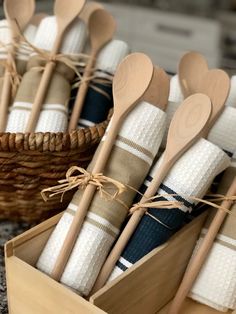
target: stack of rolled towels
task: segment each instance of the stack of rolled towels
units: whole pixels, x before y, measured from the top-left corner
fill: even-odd
[[[120,257],[108,281],[113,280],[147,254],[165,242],[185,224],[187,215],[193,211],[197,203],[192,197],[202,198],[207,192],[216,176],[224,171],[229,166],[236,147],[236,140],[230,133],[236,134],[236,123],[235,108],[227,106],[222,114],[210,131],[207,139],[200,139],[178,160],[162,183],[156,194],[162,196],[162,200],[176,200],[182,203],[181,208],[161,209],[148,208],[149,215],[144,215]],[[81,295],[86,296],[90,293],[102,266],[121,230],[127,220],[128,210],[140,195],[129,189],[121,198],[121,202],[114,200],[103,200],[97,191],[92,202],[75,245],[62,275],[60,282],[76,291]],[[127,117],[120,131],[107,164],[104,174],[123,183],[127,184],[144,193],[161,165],[162,158],[155,161],[165,132],[168,128],[168,114],[146,102],[141,102]],[[79,210],[79,204],[83,191],[77,191],[68,207],[49,239],[37,263],[37,268],[49,275],[52,273],[55,263],[76,211]],[[88,169],[93,169],[93,165],[106,137],[106,134]],[[113,188],[108,185],[109,193]]]
[[[62,54],[70,63],[68,64],[58,57],[56,67],[49,85],[35,130],[35,132],[66,132],[71,111],[73,107],[78,88],[74,88],[75,82],[80,81],[81,77],[79,73],[86,62],[86,57],[83,53],[88,39],[86,25],[81,19],[77,18],[69,27],[66,32],[63,41],[59,54]],[[22,79],[9,111],[6,132],[16,133],[25,131],[32,107],[35,98],[45,65],[48,60],[55,41],[57,30],[57,24],[55,16],[48,16],[43,18],[38,27],[30,24],[25,31],[24,36],[27,42],[22,42],[18,48],[16,61],[17,71],[22,77]],[[116,39],[110,41],[99,53],[97,59],[93,75],[93,79],[91,83],[83,106],[83,110],[77,127],[89,127],[102,122],[107,118],[109,111],[113,106],[112,93],[112,79],[117,67],[122,60],[129,52],[129,47],[125,42]],[[6,60],[7,56],[7,49],[11,42],[11,32],[7,20],[0,21],[0,60]],[[0,87],[1,89],[5,67],[0,65]]]

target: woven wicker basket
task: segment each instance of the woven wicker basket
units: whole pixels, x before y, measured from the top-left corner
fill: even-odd
[[[8,133],[0,134],[0,219],[20,220],[30,222],[38,222],[43,220],[66,208],[72,196],[73,191],[66,193],[61,203],[60,196],[51,199],[45,203],[42,198],[40,193],[42,189],[51,186],[56,185],[58,180],[65,178],[65,175],[68,168],[74,165],[80,166],[85,168],[91,160],[95,150],[103,135],[108,124],[109,120],[90,128],[83,129],[69,133],[60,133],[10,134]]]

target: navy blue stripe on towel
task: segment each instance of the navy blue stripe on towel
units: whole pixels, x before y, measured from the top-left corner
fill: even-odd
[[[188,213],[177,208],[173,209],[155,209],[151,208],[147,211],[170,228],[164,226],[154,219],[148,215],[144,215],[126,247],[121,256],[130,263],[133,264],[139,260],[150,252],[154,249],[168,241],[172,235],[178,231],[182,226],[185,220]],[[181,196],[178,197],[184,202],[185,208],[187,203],[192,208],[192,204],[183,199]],[[121,265],[120,261],[115,265],[124,270],[118,265]],[[177,194],[170,188],[171,194]],[[166,200],[163,197],[159,200]],[[166,190],[168,189],[166,186]]]
[[[93,85],[105,92],[107,95],[106,97],[103,93],[99,92],[91,87],[90,87],[86,96],[83,108],[80,119],[81,119],[81,124],[78,120],[79,125],[85,127],[89,125],[83,124],[83,122],[82,121],[86,121],[93,124],[97,124],[102,122],[105,121],[108,115],[109,111],[113,106],[112,87],[111,83],[110,85],[103,84],[93,83]],[[72,110],[74,103],[78,90],[74,89],[72,92],[70,104],[70,109]]]

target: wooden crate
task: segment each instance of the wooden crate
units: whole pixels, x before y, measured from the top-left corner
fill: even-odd
[[[130,314],[141,314],[166,313],[166,304],[171,301],[176,291],[191,255],[200,231],[207,215],[203,214],[176,234],[168,243],[156,249],[146,256],[114,281],[108,284],[91,297],[89,301],[85,300],[69,289],[34,268],[34,266],[46,242],[58,221],[61,215],[56,216],[30,230],[8,242],[5,247],[6,268],[9,310],[9,314],[67,314],[82,313],[86,314],[99,313],[121,314],[125,313]],[[200,311],[194,310],[186,310],[188,314],[194,313],[209,314],[218,313],[210,309],[205,312]],[[190,303],[191,306],[195,303]]]

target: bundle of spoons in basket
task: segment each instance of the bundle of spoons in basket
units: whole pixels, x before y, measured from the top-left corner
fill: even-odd
[[[114,73],[119,63],[129,53],[129,47],[124,41],[113,39],[117,27],[114,18],[99,3],[73,0],[69,1],[55,0],[54,16],[46,16],[46,14],[34,15],[35,4],[33,0],[7,0],[3,3],[6,20],[0,21],[1,64],[0,63],[1,80],[0,131],[13,133],[52,132],[62,132],[75,130],[79,127],[89,127],[104,121],[113,105],[112,94],[112,81]]]

